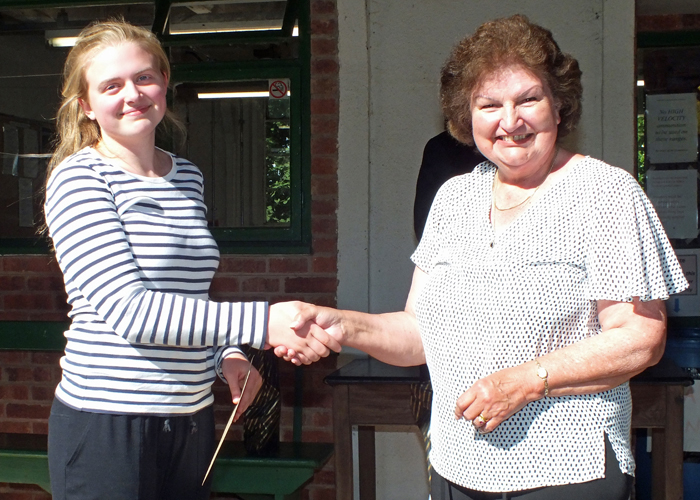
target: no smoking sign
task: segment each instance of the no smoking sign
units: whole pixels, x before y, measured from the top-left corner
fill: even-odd
[[[269,88],[269,94],[271,98],[279,99],[287,97],[289,87],[288,80],[282,79],[277,80],[271,80]]]

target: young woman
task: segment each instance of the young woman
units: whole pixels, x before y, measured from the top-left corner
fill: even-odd
[[[228,382],[233,402],[241,405],[238,415],[251,403],[262,381],[253,369],[244,397],[239,396],[250,365],[238,346],[245,343],[257,348],[292,343],[304,353],[303,362],[310,362],[328,354],[329,349],[310,335],[298,335],[287,327],[291,323],[289,305],[269,305],[265,302],[219,303],[208,300],[208,290],[219,261],[219,251],[206,225],[202,172],[192,163],[155,147],[155,130],[164,119],[174,123],[165,106],[170,71],[168,61],[154,34],[118,20],[93,24],[83,31],[65,63],[63,99],[57,118],[59,141],[48,168],[45,206],[46,224],[63,274],[71,310],[65,355],[61,360],[62,374],[49,421],[49,459],[53,499],[208,499],[209,483],[201,485],[215,446],[211,386],[217,374]]]

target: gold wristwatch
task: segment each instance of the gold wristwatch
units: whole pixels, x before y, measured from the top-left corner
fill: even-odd
[[[537,359],[534,359],[537,366],[537,370],[536,372],[537,376],[543,380],[544,384],[544,397],[547,397],[549,392],[548,383],[548,371],[541,365]]]

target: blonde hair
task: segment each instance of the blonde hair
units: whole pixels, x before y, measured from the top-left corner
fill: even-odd
[[[74,47],[69,52],[64,67],[63,76],[62,99],[56,118],[56,126],[57,138],[53,154],[49,162],[46,175],[47,183],[54,168],[66,158],[85,147],[97,145],[101,138],[100,128],[97,122],[88,118],[82,109],[79,100],[86,99],[88,88],[86,77],[86,70],[92,58],[103,49],[125,43],[135,43],[155,58],[158,69],[170,80],[170,65],[167,56],[155,35],[146,29],[132,25],[122,20],[118,19],[91,23],[81,32]],[[184,127],[169,110],[162,122],[184,132]]]

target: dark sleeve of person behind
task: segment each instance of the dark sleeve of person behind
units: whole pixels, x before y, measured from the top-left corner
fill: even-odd
[[[455,176],[470,172],[474,169],[474,167],[485,160],[475,147],[465,145],[460,143],[445,131],[430,139],[425,146],[421,165],[417,181],[414,205],[414,229],[417,240],[421,239],[424,227],[435,195],[444,182]]]

